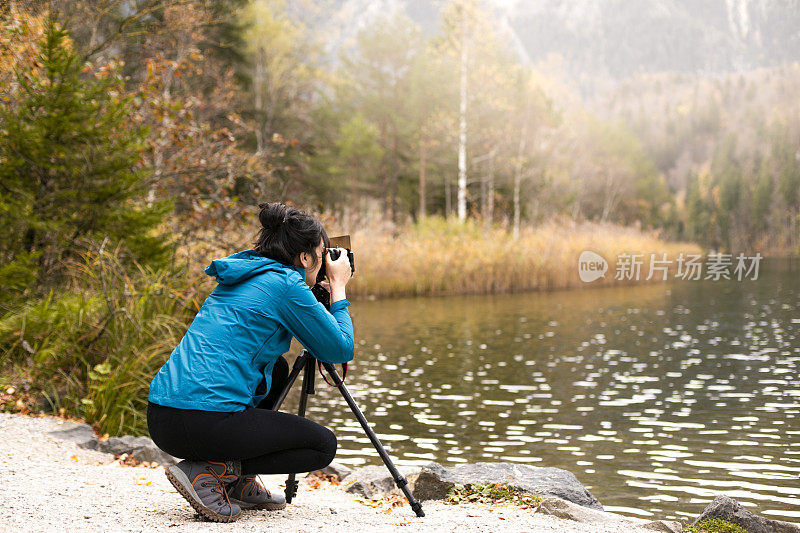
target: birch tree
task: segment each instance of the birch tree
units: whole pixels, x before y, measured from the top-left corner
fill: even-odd
[[[442,18],[445,32],[444,39],[445,49],[458,56],[459,101],[458,118],[459,130],[458,145],[457,217],[461,221],[466,220],[468,195],[467,184],[468,101],[470,96],[470,68],[471,50],[475,45],[474,41],[476,33],[481,24],[482,16],[485,21],[485,14],[480,8],[477,0],[453,0],[443,9]]]

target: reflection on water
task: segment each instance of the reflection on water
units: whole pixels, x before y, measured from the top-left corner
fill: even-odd
[[[786,261],[764,262],[758,281],[677,281],[650,285],[500,296],[456,297],[357,302],[351,307],[358,344],[356,360],[348,372],[347,384],[391,455],[399,465],[422,465],[432,460],[446,464],[482,461],[504,461],[567,468],[612,511],[661,518],[696,515],[717,493],[724,493],[773,518],[800,522],[800,378],[797,364],[800,359],[800,265]],[[340,440],[337,461],[350,465],[380,464],[380,459],[338,393],[320,381],[307,416],[334,428]]]

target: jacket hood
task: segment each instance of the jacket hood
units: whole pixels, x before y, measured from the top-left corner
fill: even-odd
[[[278,271],[297,270],[305,278],[305,268],[285,265],[277,261],[263,256],[251,249],[239,252],[226,257],[212,261],[205,270],[206,275],[215,277],[217,282],[222,285],[234,285],[242,282],[252,277],[268,271]]]

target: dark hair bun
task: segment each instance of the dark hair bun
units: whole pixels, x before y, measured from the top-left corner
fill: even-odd
[[[318,219],[303,211],[283,204],[283,203],[260,203],[259,221],[262,226],[254,247],[255,251],[264,256],[292,266],[300,253],[305,252],[313,256],[315,266],[317,259],[315,250],[321,242],[327,247],[329,243],[328,236]]]
[[[290,209],[284,204],[275,202],[277,203],[265,203],[259,204],[260,211],[259,216],[259,220],[264,229],[270,232],[275,232],[287,221]]]

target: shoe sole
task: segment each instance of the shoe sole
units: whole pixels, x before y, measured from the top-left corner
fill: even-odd
[[[235,515],[229,516],[222,515],[203,505],[199,497],[184,472],[174,465],[165,469],[165,473],[170,482],[176,489],[190,504],[200,515],[209,520],[216,522],[232,522],[240,518],[241,512]]]
[[[283,510],[286,506],[286,502],[280,503],[275,503],[267,502],[260,504],[253,504],[242,501],[234,498],[230,498],[230,501],[239,505],[242,510]]]

